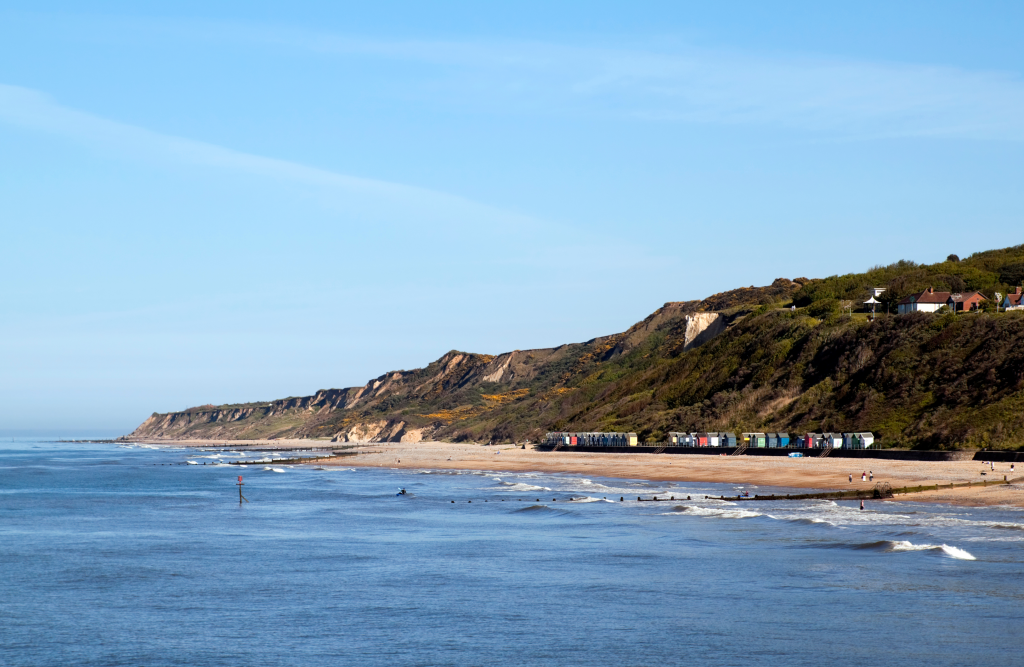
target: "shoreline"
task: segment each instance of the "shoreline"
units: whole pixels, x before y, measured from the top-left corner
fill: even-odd
[[[980,484],[983,479],[1002,480],[1004,475],[1011,479],[1024,474],[1024,466],[1011,472],[1009,464],[996,462],[994,471],[980,461],[908,461],[881,459],[864,460],[808,457],[800,458],[777,457],[542,451],[510,445],[486,445],[435,442],[401,443],[333,443],[325,441],[297,440],[251,441],[141,439],[133,443],[189,448],[226,447],[240,451],[268,448],[283,452],[307,449],[345,449],[358,455],[314,462],[325,467],[384,467],[402,469],[473,470],[496,472],[535,472],[656,481],[720,483],[827,491],[872,490],[877,482],[888,482],[892,487],[973,482]],[[891,502],[929,502],[968,506],[1024,506],[1024,483],[924,491],[887,500]],[[861,481],[860,474],[869,470],[874,473],[874,481]]]

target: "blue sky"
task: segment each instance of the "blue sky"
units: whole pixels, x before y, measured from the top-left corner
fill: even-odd
[[[127,432],[153,411],[308,394],[320,388],[358,385],[391,369],[420,367],[452,348],[487,353],[556,345],[621,331],[663,304],[784,277],[822,277],[906,258],[924,262],[1022,242],[1024,142],[1024,6],[1019,3],[677,3],[257,3],[14,3],[0,8],[0,216],[4,241],[0,280],[0,429]]]

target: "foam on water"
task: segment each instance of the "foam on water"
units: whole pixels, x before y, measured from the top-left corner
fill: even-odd
[[[934,667],[1005,661],[1007,639],[1020,627],[1019,600],[1024,598],[1024,512],[1017,509],[963,508],[923,503],[871,502],[863,513],[856,502],[719,500],[734,484],[650,482],[553,474],[444,472],[360,467],[358,475],[329,478],[297,465],[294,475],[254,475],[275,470],[272,463],[250,464],[241,506],[232,471],[157,464],[196,459],[198,453],[55,444],[51,453],[25,447],[1,459],[0,560],[10,565],[0,583],[0,599],[16,601],[17,618],[0,629],[5,664],[164,664],[169,662],[227,667],[240,664],[294,664],[329,667],[348,654],[367,667],[401,664],[488,664],[512,661],[539,667],[674,664],[682,651],[694,664],[734,664],[749,655],[762,662],[853,667],[886,655],[909,654]],[[253,627],[270,627],[296,641],[253,641]],[[239,553],[247,562],[274,563],[272,568],[239,567]],[[310,617],[331,631],[309,635]],[[545,491],[510,491],[516,483]],[[655,495],[667,503],[635,502]]]
[[[763,515],[761,513],[747,510],[704,507],[697,505],[689,505],[685,506],[677,506],[672,512],[662,513],[666,516],[683,512],[689,515],[711,518],[734,519],[741,519],[757,517]]]
[[[855,548],[872,549],[890,553],[903,552],[926,551],[934,552],[950,558],[961,560],[976,560],[975,556],[962,549],[944,544],[939,545],[931,544],[914,544],[906,540],[896,541],[887,540],[859,546]]]
[[[510,482],[502,482],[498,490],[507,491],[551,491],[552,489],[548,487],[537,486],[524,483]]]

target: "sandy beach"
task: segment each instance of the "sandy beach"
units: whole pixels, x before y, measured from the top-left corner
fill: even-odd
[[[591,452],[541,451],[509,445],[487,446],[464,443],[421,442],[417,443],[373,443],[337,445],[359,453],[336,461],[320,461],[320,466],[381,467],[411,469],[447,469],[578,474],[586,476],[687,482],[713,482],[828,490],[872,489],[877,482],[888,482],[894,487],[919,485],[976,482],[979,486],[915,493],[896,499],[973,506],[1011,505],[1024,507],[1024,473],[1018,465],[1012,473],[1009,463],[996,463],[994,472],[980,461],[919,462],[877,459],[803,458],[744,456],[598,453]],[[252,447],[270,447],[283,452],[290,449],[331,448],[333,443],[307,440],[276,440],[271,443],[254,441],[173,441],[176,446],[238,446],[240,451]],[[980,486],[984,480],[1002,480],[1004,475],[1019,482],[1007,485]],[[861,472],[873,472],[874,481],[861,481]]]

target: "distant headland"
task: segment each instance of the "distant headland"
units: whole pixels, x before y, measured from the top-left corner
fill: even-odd
[[[890,447],[1018,449],[1024,445],[1024,312],[1020,287],[1024,280],[1024,244],[927,265],[904,261],[854,274],[817,279],[778,279],[768,286],[741,288],[696,301],[668,303],[625,332],[548,349],[518,350],[494,356],[452,350],[422,369],[388,372],[360,387],[321,390],[311,395],[257,403],[203,406],[152,416],[124,439],[258,440],[287,438],[405,443],[433,440],[457,442],[539,442],[547,431],[615,431],[636,433],[640,442],[664,442],[672,431],[874,432],[878,445]]]

